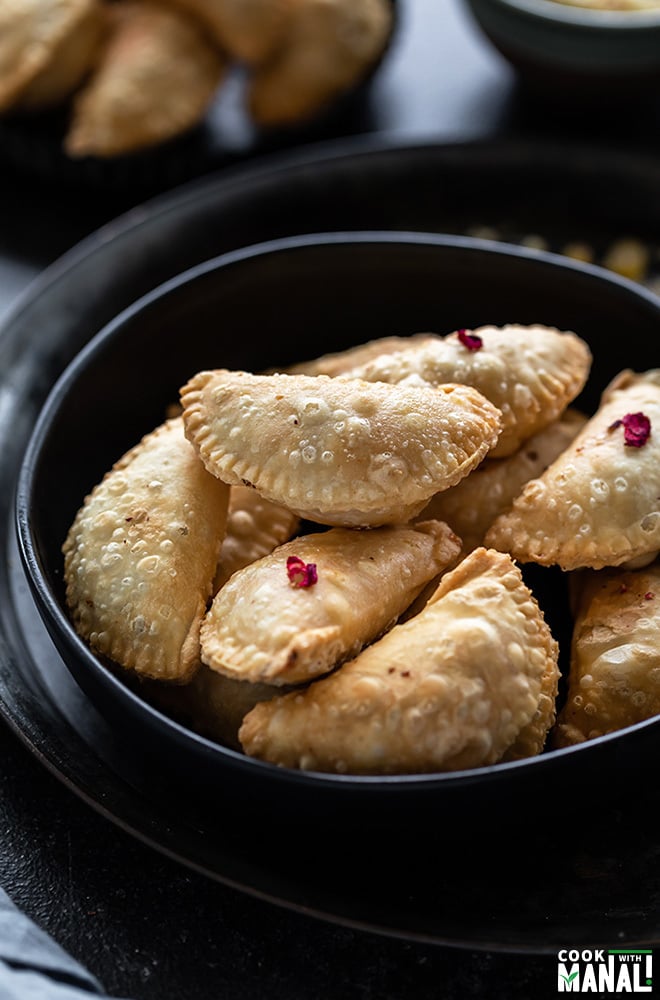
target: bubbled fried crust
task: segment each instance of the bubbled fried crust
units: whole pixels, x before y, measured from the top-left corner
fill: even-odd
[[[415,526],[393,526],[364,531],[337,528],[297,538],[277,548],[273,553],[236,573],[217,595],[201,628],[202,659],[209,667],[235,679],[279,685],[305,682],[332,669],[390,627],[430,580],[457,559],[461,543],[445,524],[435,521]],[[317,582],[307,588],[298,588],[288,579],[287,559],[292,556],[316,567]]]
[[[557,700],[560,672],[556,654],[547,657],[545,670],[542,676],[541,687],[535,712],[531,719],[520,731],[515,740],[500,758],[501,763],[529,758],[540,754],[544,749],[556,720]]]
[[[572,640],[567,696],[552,735],[552,746],[563,747],[580,743],[640,722],[660,713],[660,565],[656,563],[638,571],[611,570],[583,571],[571,575],[571,590],[577,609]]]
[[[199,628],[206,609],[225,523],[228,494],[227,486],[207,473],[183,433],[182,419],[174,419],[159,427],[121,458],[88,497],[77,514],[63,547],[67,601],[77,633],[87,640],[93,650],[142,675],[163,680],[186,681],[199,666]]]
[[[456,333],[422,343],[399,353],[383,356],[352,370],[350,374],[366,380],[415,385],[436,385],[446,382],[459,382],[475,387],[502,412],[502,432],[489,457],[500,458],[514,453],[525,440],[558,418],[584,386],[591,366],[591,354],[587,344],[575,334],[539,325],[525,326],[512,324],[503,327],[485,326],[470,332],[482,339],[482,347],[477,350],[467,349]]]
[[[0,112],[10,107],[23,90],[49,63],[53,54],[71,32],[76,30],[78,23],[89,16],[91,10],[97,6],[96,0],[3,0],[0,4]]]
[[[243,486],[232,486],[230,491],[226,533],[223,541],[213,587],[214,596],[234,573],[271,552],[278,546],[289,540],[298,530],[299,518],[286,508],[265,500],[252,488]]]
[[[588,417],[570,408],[556,421],[524,442],[515,453],[505,458],[493,459],[487,457],[472,473],[451,489],[436,494],[418,516],[420,519],[435,518],[447,521],[462,539],[464,555],[483,543],[486,532],[497,516],[507,509],[527,482],[541,474],[568,446],[587,421]]]
[[[624,371],[605,391],[599,408],[572,443],[542,475],[527,484],[508,510],[499,516],[486,534],[485,544],[510,553],[522,562],[535,562],[545,565],[557,564],[565,570],[616,566],[635,560],[651,560],[660,548],[660,372],[653,371],[642,374]],[[631,447],[625,444],[623,427],[618,423],[627,413],[644,412],[651,421],[651,435],[643,447]]]
[[[299,515],[323,523],[342,526],[368,526],[405,521],[418,512],[435,492],[452,486],[478,464],[498,438],[500,412],[477,391],[467,386],[446,385],[435,389],[379,385],[345,377],[266,375],[221,370],[198,373],[181,391],[186,433],[209,471],[231,485],[252,485],[264,498],[283,505]]]
[[[536,603],[511,558],[479,547],[443,578],[429,603],[416,617],[397,627],[328,677],[312,683],[303,693],[291,693],[257,706],[248,713],[238,735],[247,754],[284,766],[319,771],[361,774],[433,772],[475,767],[496,762],[534,718],[547,676],[557,670],[557,646]]]

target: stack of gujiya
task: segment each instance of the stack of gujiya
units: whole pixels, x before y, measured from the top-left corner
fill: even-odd
[[[541,326],[511,325],[380,340],[267,375],[221,369],[197,373],[181,390],[181,413],[167,420],[119,460],[85,500],[63,544],[67,598],[75,628],[93,650],[141,678],[150,697],[189,718],[194,727],[255,757],[291,768],[355,774],[383,774],[448,771],[520,759],[629,724],[658,711],[659,672],[654,558],[660,546],[660,436],[660,372],[622,373],[606,388],[597,412],[589,419],[572,406],[587,381],[592,360],[589,348],[577,334]],[[557,720],[558,646],[516,563],[558,564],[569,576],[576,614],[567,701]]]
[[[257,127],[291,126],[322,113],[331,103],[363,82],[387,49],[393,26],[393,5],[387,0],[0,0],[0,114],[24,115],[57,107],[68,111],[63,145],[67,156],[109,158],[129,154],[169,141],[198,125],[235,68],[240,70],[246,112]]]

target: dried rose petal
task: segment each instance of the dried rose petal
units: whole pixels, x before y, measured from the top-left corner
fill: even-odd
[[[482,338],[475,334],[470,334],[464,329],[459,329],[457,332],[458,338],[461,344],[471,351],[476,351],[482,348],[483,344]]]
[[[624,430],[624,441],[627,446],[636,447],[642,447],[647,441],[651,432],[651,426],[650,419],[642,412],[628,413],[619,421],[614,424],[623,424]]]
[[[286,568],[289,581],[295,586],[301,588],[307,588],[317,583],[318,577],[316,564],[312,563],[306,563],[297,556],[291,556],[287,558]]]

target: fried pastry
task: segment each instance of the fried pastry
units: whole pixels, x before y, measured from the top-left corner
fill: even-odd
[[[570,407],[559,419],[527,440],[516,452],[507,458],[493,459],[488,457],[472,472],[455,486],[434,496],[419,515],[419,519],[435,518],[446,521],[462,539],[464,556],[483,543],[486,532],[497,516],[509,507],[524,485],[531,479],[536,477],[565,450],[586,422],[587,417]]]
[[[258,705],[247,714],[238,734],[247,754],[280,765],[308,770],[361,774],[433,772],[476,767],[497,762],[535,715],[546,676],[557,671],[557,647],[539,608],[510,557],[479,547],[442,579],[433,597],[418,616],[395,628],[328,677],[315,681],[304,692],[294,692]]]
[[[660,369],[640,374],[624,370],[605,391],[598,410],[566,450],[541,475],[527,484],[508,510],[498,516],[486,534],[485,544],[511,553],[517,560],[545,565],[558,564],[564,571],[588,566],[595,569],[634,562],[638,566],[651,561],[660,548],[660,423]],[[630,425],[637,420],[651,422],[648,439],[631,440],[635,437]]]
[[[311,117],[338,96],[360,82],[384,51],[392,31],[392,5],[386,0],[297,0],[289,19],[286,40],[271,59],[255,70],[248,82],[248,105],[253,120],[260,126],[288,125]]]
[[[553,745],[557,747],[570,746],[634,724],[660,713],[660,567],[657,563],[636,571],[611,570],[581,571],[571,575],[571,591],[577,607],[571,650],[567,697],[553,732]]]
[[[291,374],[324,375],[335,376],[345,374],[355,368],[385,354],[395,353],[431,339],[438,339],[432,334],[419,333],[408,336],[392,336],[380,338],[337,352],[333,352],[312,360],[298,363],[285,369],[286,373]]]
[[[259,64],[272,56],[285,39],[294,6],[303,0],[175,0],[177,6],[184,11],[194,14],[210,31],[216,42],[231,58],[251,64]]]
[[[181,685],[175,685],[149,680],[142,680],[139,694],[153,706],[180,724],[207,738],[236,750],[241,750],[238,732],[244,716],[259,702],[276,696],[289,689],[231,679],[202,664],[189,682]]]
[[[558,418],[583,388],[590,370],[591,354],[587,344],[573,333],[542,326],[507,325],[501,328],[485,326],[469,333],[461,331],[414,346],[402,352],[383,356],[353,369],[349,374],[368,381],[379,381],[419,386],[456,382],[473,386],[501,410],[503,422],[501,435],[490,456],[494,458],[506,457],[516,451],[525,440]]]
[[[414,526],[392,526],[363,531],[337,528],[297,538],[277,548],[272,554],[237,572],[217,594],[201,628],[202,659],[209,667],[236,679],[281,685],[305,682],[333,668],[391,626],[429,580],[455,560],[461,543],[446,525],[434,521]],[[313,567],[313,577],[297,579],[296,567]]]
[[[475,390],[467,386],[445,385],[435,389],[372,384],[345,377],[290,375],[258,375],[217,369],[196,374],[181,391],[186,433],[197,448],[207,469],[230,485],[251,485],[264,497],[310,520],[338,526],[368,526],[405,521],[417,514],[433,494],[456,483],[481,461],[498,437],[500,412]]]
[[[214,583],[214,595],[233,573],[268,554],[292,537],[299,527],[299,518],[286,508],[263,499],[253,488],[233,485],[230,489],[226,533],[222,545]]]
[[[67,39],[80,33],[83,39],[86,23],[94,17],[98,10],[97,0],[3,0],[0,4],[0,111],[4,111],[14,106],[28,86],[51,64],[54,56]]]
[[[545,669],[541,678],[541,687],[535,711],[531,719],[520,731],[514,741],[501,757],[499,761],[504,763],[524,759],[538,755],[544,750],[555,723],[560,673],[558,665],[558,646],[556,656],[549,656],[546,661]]]
[[[226,520],[228,487],[205,470],[195,451],[185,437],[181,418],[163,424],[122,457],[88,496],[73,523],[63,547],[67,601],[76,630],[96,652],[141,675],[183,683],[199,666],[199,629],[209,599]]]
[[[75,98],[70,126],[65,139],[65,152],[74,157],[92,156],[111,157],[134,152],[180,135],[201,120],[226,70],[226,60],[206,37],[198,24],[174,9],[162,8],[145,0],[124,0],[112,5],[113,27],[94,73]]]

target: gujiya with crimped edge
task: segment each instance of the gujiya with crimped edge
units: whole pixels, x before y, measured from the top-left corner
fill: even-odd
[[[299,518],[285,507],[265,500],[253,488],[233,485],[230,489],[226,532],[222,545],[213,587],[214,595],[236,571],[263,557],[291,538],[299,529]]]
[[[565,450],[586,422],[588,417],[570,408],[558,419],[523,443],[517,451],[506,458],[492,459],[488,457],[468,476],[455,486],[434,496],[418,516],[421,520],[432,518],[446,521],[462,539],[464,556],[483,543],[486,532],[497,516],[509,507],[522,488],[529,480],[538,476]]]
[[[237,572],[218,593],[201,627],[202,661],[212,668],[234,679],[280,684],[303,683],[331,669],[388,629],[415,598],[425,584],[455,561],[460,551],[460,540],[441,522],[433,521],[422,524],[381,527],[366,531],[337,528],[300,537],[281,546],[270,555]],[[310,588],[299,588],[288,582],[287,559],[291,555],[316,566],[318,581]]]
[[[501,412],[471,386],[445,385],[433,389],[368,383],[355,378],[294,375],[255,375],[245,372],[218,370],[199,372],[180,391],[186,432],[208,470],[230,485],[251,485],[265,498],[284,505],[302,517],[329,525],[359,527],[406,521],[419,512],[432,495],[455,484],[479,464],[498,439]]]
[[[77,632],[88,641],[93,650],[142,675],[181,683],[189,679],[200,663],[199,629],[209,600],[226,518],[229,487],[207,472],[184,434],[180,417],[163,424],[122,457],[86,499],[74,521],[63,547],[67,601]]]
[[[541,678],[541,688],[536,709],[529,723],[522,727],[515,740],[500,758],[500,763],[520,760],[540,754],[544,749],[556,720],[557,699],[559,686],[560,671],[558,665],[558,644],[555,653],[547,658],[545,668]]]
[[[567,697],[552,735],[552,744],[556,747],[570,746],[632,725],[660,713],[660,567],[657,563],[637,571],[614,570],[582,570],[571,574],[571,590],[576,610],[569,669]]]
[[[518,560],[546,565],[557,564],[566,571],[587,566],[594,569],[631,563],[638,565],[652,561],[660,548],[660,434],[660,369],[638,374],[626,369],[614,379],[603,393],[599,408],[571,444],[543,474],[526,485],[508,510],[497,518],[487,533],[484,544],[509,552]],[[649,418],[652,430],[648,441],[640,448],[625,444],[624,430],[619,422],[628,414],[641,412]]]
[[[482,347],[471,351],[455,333],[426,340],[401,352],[383,355],[351,370],[349,374],[367,381],[418,386],[437,386],[450,381],[475,387],[502,412],[502,432],[489,457],[504,457],[516,451],[522,442],[558,418],[584,387],[590,370],[592,357],[588,345],[573,332],[537,325],[525,326],[512,324],[503,327],[485,326],[470,332],[481,339]]]
[[[444,577],[426,607],[416,617],[398,626],[328,677],[316,681],[301,693],[292,692],[255,706],[246,716],[238,736],[248,755],[291,768],[342,773],[375,774],[448,771],[498,762],[537,715],[550,675],[557,676],[557,646],[537,604],[509,555],[478,548]]]

